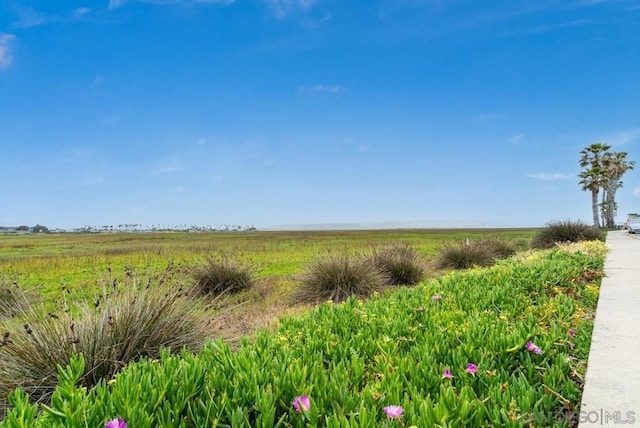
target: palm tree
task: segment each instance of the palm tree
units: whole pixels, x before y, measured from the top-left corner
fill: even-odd
[[[590,191],[592,194],[592,207],[594,226],[599,228],[598,197],[599,191],[605,182],[605,172],[603,166],[602,159],[612,146],[602,143],[594,143],[581,151],[581,158],[579,162],[580,166],[587,169],[579,174],[581,181],[578,183],[582,185],[582,191]]]
[[[606,200],[606,211],[607,215],[606,222],[607,227],[611,228],[615,227],[614,216],[616,203],[615,202],[615,196],[617,189],[621,188],[623,184],[621,180],[622,176],[628,171],[634,169],[635,163],[636,162],[627,160],[628,152],[615,152],[611,153],[605,153],[602,159],[603,168],[607,177],[607,182],[605,183],[605,187],[607,195]]]
[[[600,227],[599,221],[598,198],[599,191],[605,181],[605,176],[602,169],[594,167],[580,173],[579,176],[583,191],[590,191],[592,196],[593,225],[596,227]]]

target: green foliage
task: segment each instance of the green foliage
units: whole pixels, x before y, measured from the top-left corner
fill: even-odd
[[[216,296],[220,296],[229,293],[236,293],[251,288],[254,284],[254,268],[230,258],[223,256],[216,257],[208,256],[204,264],[193,268],[192,275],[195,280],[197,287],[201,293]]]
[[[365,298],[383,287],[388,281],[387,276],[369,259],[361,255],[336,255],[328,254],[311,262],[301,277],[301,284],[296,292],[295,300],[304,303],[317,303],[327,301],[341,302],[352,296],[359,298]]]
[[[467,269],[476,266],[486,267],[494,264],[497,259],[502,259],[510,257],[516,253],[514,245],[504,240],[493,238],[484,238],[477,240],[472,240],[467,244],[463,243],[459,244],[449,244],[442,247],[436,262],[438,267],[446,269]]]
[[[569,253],[557,248],[541,256],[537,254],[523,260],[505,260],[493,268],[453,274],[365,301],[350,299],[341,304],[323,304],[303,318],[284,320],[276,333],[262,332],[252,342],[244,341],[235,353],[222,342],[209,343],[198,355],[161,353],[160,361],[143,359],[124,368],[110,385],[102,381],[88,391],[80,385],[82,359],[72,360],[68,368],[59,370],[60,385],[36,423],[48,427],[97,427],[118,416],[136,428],[198,426],[294,427],[467,426],[570,426],[569,412],[578,412],[592,325],[592,320],[583,314],[595,311],[595,302],[591,296],[602,273],[603,257],[593,258],[582,252]],[[11,399],[15,406],[0,427],[21,426],[6,421],[30,420],[28,403],[18,390]],[[290,403],[300,394],[310,397],[310,411],[298,414]],[[382,407],[399,404],[405,409],[401,421],[389,421]],[[525,345],[531,341],[543,351],[540,355],[529,351]],[[469,362],[477,365],[478,371],[471,375],[466,369]],[[452,379],[443,377],[445,367],[451,370]],[[557,419],[565,411],[566,419]]]
[[[94,386],[102,380],[109,379],[128,363],[144,357],[158,358],[162,347],[178,352],[184,347],[195,350],[200,348],[206,339],[208,321],[199,301],[183,288],[162,283],[165,277],[139,288],[135,286],[112,290],[96,303],[97,307],[82,305],[56,314],[43,312],[39,307],[32,307],[19,318],[5,323],[9,340],[2,343],[0,350],[0,407],[10,391],[18,387],[29,393],[33,402],[48,402],[56,385],[57,365],[65,366],[75,353],[84,353],[84,370],[80,378],[81,384],[86,387]],[[6,409],[0,408],[0,415]]]
[[[516,254],[516,244],[499,238],[485,238],[476,242],[476,246],[477,245],[487,248],[487,250],[493,253],[494,257],[500,259],[508,258]]]
[[[579,220],[575,221],[571,220],[564,220],[560,221],[553,221],[546,224],[545,228],[541,229],[533,238],[531,243],[531,247],[540,249],[551,248],[559,243],[588,241],[593,240],[603,240],[603,233],[599,228],[589,225]]]
[[[635,161],[627,160],[628,152],[610,152],[611,146],[603,143],[593,143],[580,152],[581,156],[578,164],[585,169],[579,173],[580,183],[582,190],[591,192],[592,200],[593,226],[599,229],[600,225],[598,210],[599,206],[602,214],[602,227],[615,228],[614,216],[617,208],[615,199],[616,191],[623,186],[622,178],[626,172],[634,169]],[[598,203],[598,195],[602,189],[602,203]]]
[[[380,270],[386,274],[391,285],[416,285],[421,281],[424,275],[424,268],[425,262],[423,256],[411,246],[405,243],[399,243],[376,250],[372,256],[372,261]]]
[[[49,229],[46,226],[38,224],[37,225],[33,227],[32,232],[35,233],[49,233]]]

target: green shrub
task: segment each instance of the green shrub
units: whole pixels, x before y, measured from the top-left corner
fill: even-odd
[[[380,270],[386,274],[390,285],[416,285],[421,281],[424,275],[424,259],[416,250],[407,244],[395,244],[395,245],[379,249],[374,252],[372,256],[372,261]]]
[[[191,273],[201,294],[219,296],[229,293],[236,293],[240,291],[248,289],[254,285],[254,268],[236,261],[225,256],[220,256],[216,257],[210,256],[206,258],[204,264],[193,268]]]
[[[329,254],[316,260],[308,265],[301,278],[301,284],[294,297],[296,301],[303,303],[317,303],[327,301],[341,302],[352,296],[363,298],[370,296],[373,292],[382,288],[387,282],[387,276],[370,260],[361,255],[333,255]]]
[[[603,240],[603,235],[601,229],[589,225],[579,220],[575,221],[569,220],[553,221],[546,224],[545,228],[541,229],[533,238],[531,244],[532,248],[542,249],[555,247],[556,243],[574,242],[578,242],[596,240]]]
[[[518,239],[510,241],[517,252],[520,251],[525,251],[530,249],[530,240],[524,239]]]
[[[503,259],[508,258],[515,255],[516,251],[515,244],[503,239],[493,238],[483,238],[475,242],[475,244],[484,247],[493,254],[493,258]]]
[[[0,347],[0,406],[6,402],[7,395],[15,388],[20,387],[26,391],[34,402],[48,402],[57,383],[57,366],[68,364],[72,355],[80,352],[84,354],[85,370],[81,378],[81,385],[88,387],[94,386],[102,379],[109,379],[128,363],[144,357],[158,358],[162,347],[177,352],[184,347],[195,350],[201,347],[208,335],[208,321],[199,299],[194,299],[193,293],[185,293],[181,288],[153,283],[141,288],[129,287],[106,294],[97,307],[82,305],[58,314],[48,314],[37,307],[30,307],[20,319],[10,320],[6,325],[9,340]],[[0,407],[0,415],[6,410]]]
[[[486,248],[476,245],[446,245],[440,249],[436,264],[438,268],[449,269],[467,269],[476,266],[489,266],[494,262],[493,253]]]
[[[503,240],[491,238],[484,238],[477,240],[473,240],[466,244],[449,244],[440,249],[439,255],[436,263],[439,268],[450,269],[467,269],[476,266],[484,267],[493,265],[496,259],[502,259],[507,258],[515,254],[515,249],[512,244]]]

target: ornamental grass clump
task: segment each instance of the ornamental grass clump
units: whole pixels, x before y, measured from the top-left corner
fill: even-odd
[[[255,268],[237,261],[226,256],[208,256],[204,264],[193,268],[191,274],[195,281],[197,289],[204,295],[220,296],[229,293],[233,294],[250,288],[255,284],[254,276]]]
[[[506,240],[497,238],[484,238],[474,242],[479,246],[484,247],[493,254],[493,259],[503,259],[508,258],[516,254],[516,248],[515,243],[510,242]]]
[[[301,284],[294,297],[297,302],[304,303],[317,303],[326,301],[341,302],[352,296],[359,298],[366,298],[386,285],[388,281],[387,275],[382,271],[369,259],[361,255],[334,255],[330,254],[319,258],[307,266],[301,278]]]
[[[35,295],[25,290],[15,282],[4,279],[0,279],[0,321],[20,314],[24,312],[37,300]]]
[[[516,251],[513,245],[506,241],[492,238],[482,238],[484,239],[474,240],[456,245],[446,245],[440,249],[439,255],[436,261],[436,265],[440,268],[449,269],[467,269],[476,266],[485,267],[494,265],[497,259],[504,259],[513,256]]]
[[[545,228],[541,229],[533,238],[531,244],[531,248],[542,249],[551,248],[560,243],[577,242],[597,240],[604,240],[601,229],[589,225],[579,220],[575,221],[571,220],[564,220],[562,221],[553,221],[546,224]]]
[[[376,250],[372,256],[372,262],[377,268],[386,274],[390,285],[416,285],[424,278],[424,257],[413,248],[407,244],[402,243]]]
[[[487,248],[474,243],[467,245],[462,245],[448,244],[440,249],[436,262],[437,268],[448,269],[467,269],[476,266],[490,266],[493,262],[493,252]]]
[[[195,293],[176,285],[153,282],[137,287],[127,287],[105,291],[95,305],[80,305],[65,309],[58,314],[48,313],[38,306],[32,306],[19,318],[12,319],[5,323],[5,339],[0,347],[0,415],[4,415],[7,395],[18,386],[28,393],[32,402],[48,402],[57,383],[57,366],[66,366],[74,354],[83,353],[85,369],[80,379],[81,386],[92,387],[103,379],[109,379],[130,362],[145,358],[158,358],[163,347],[178,353],[184,348],[196,351],[201,347],[208,336],[209,320],[200,299],[193,299]]]

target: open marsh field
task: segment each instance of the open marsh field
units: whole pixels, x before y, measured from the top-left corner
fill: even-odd
[[[297,285],[297,277],[307,264],[319,256],[329,253],[337,254],[363,252],[394,243],[403,242],[415,248],[429,260],[435,257],[439,248],[448,243],[460,243],[466,238],[474,240],[486,237],[499,238],[511,241],[521,248],[526,246],[535,232],[531,229],[427,229],[421,230],[327,231],[207,233],[113,233],[0,235],[0,275],[36,292],[49,305],[61,297],[64,288],[68,300],[90,300],[101,292],[101,284],[113,277],[132,275],[143,277],[159,272],[171,265],[189,268],[203,262],[206,256],[221,254],[254,266],[259,285],[255,290],[236,297],[230,304],[243,303],[242,316],[249,319],[231,323],[243,333],[258,327],[268,325],[281,314],[288,314],[298,310],[291,307],[287,297]]]
[[[35,287],[45,293],[49,293],[63,282],[72,289],[84,289],[92,284],[109,269],[115,271],[127,269],[142,270],[164,268],[169,263],[197,264],[204,256],[222,254],[256,265],[258,278],[270,277],[283,278],[300,272],[306,262],[311,261],[315,256],[330,252],[338,253],[364,251],[395,242],[404,242],[419,250],[427,257],[436,256],[439,247],[447,243],[462,242],[466,237],[471,240],[488,237],[502,238],[525,246],[536,231],[531,229],[426,229],[418,230],[332,231],[194,233],[121,233],[0,235],[0,272],[19,281],[21,285]]]
[[[409,242],[429,258],[442,245],[469,237],[471,249],[487,231],[444,232],[439,235],[420,231],[277,234],[281,247],[275,256],[297,255],[295,266],[272,265],[269,251],[248,251],[252,243],[274,244],[259,234],[210,237],[219,252],[223,248],[258,265],[259,285],[229,300],[222,299],[217,319],[237,328],[236,334],[253,334],[249,341],[206,340],[218,336],[228,340],[229,327],[218,334],[212,330],[208,311],[200,312],[206,301],[170,292],[181,282],[167,281],[154,288],[135,283],[134,278],[152,277],[163,264],[196,264],[208,254],[169,246],[154,253],[116,251],[115,258],[147,253],[146,265],[126,265],[120,273],[112,265],[94,266],[96,273],[125,287],[79,317],[70,312],[11,315],[0,343],[0,420],[0,427],[104,426],[118,418],[135,427],[294,427],[467,426],[552,426],[574,428],[579,410],[606,246],[600,241],[558,245],[550,249],[526,251],[488,267],[455,272],[433,271],[422,283],[339,303],[325,300],[317,306],[295,305],[287,292],[302,286],[306,263],[328,251],[357,252],[399,241]],[[488,236],[523,242],[532,231],[493,231]],[[95,286],[75,287],[76,298],[96,292],[109,282],[94,278]],[[57,285],[42,285],[51,294],[70,296]],[[97,237],[93,236],[77,248],[87,251]],[[183,243],[178,236],[166,236],[167,243]],[[13,264],[41,259],[13,257]],[[189,339],[188,350],[179,351],[181,339]],[[169,343],[162,351],[154,346],[160,339]]]

